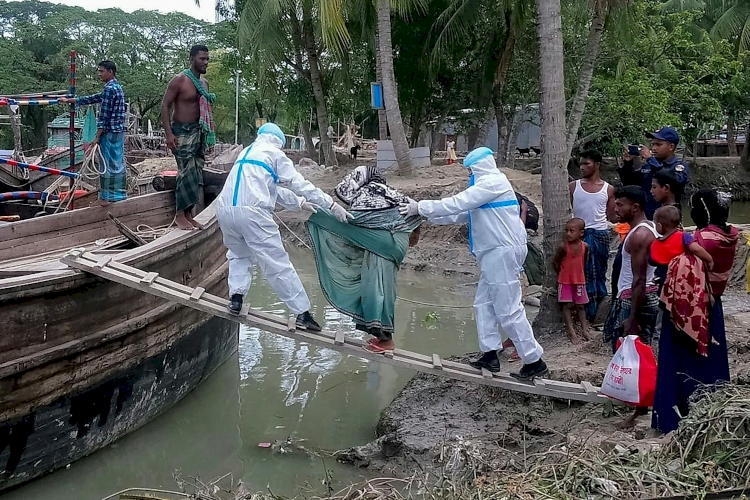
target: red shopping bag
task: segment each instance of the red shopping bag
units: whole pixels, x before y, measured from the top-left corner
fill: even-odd
[[[601,393],[611,398],[642,407],[653,406],[656,386],[657,370],[656,360],[651,348],[643,343],[637,335],[629,335],[622,341],[618,341],[619,346],[607,369],[601,389]]]

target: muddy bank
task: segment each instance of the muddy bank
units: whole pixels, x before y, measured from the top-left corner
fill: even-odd
[[[570,405],[544,398],[528,398],[519,394],[464,382],[452,381],[428,375],[419,375],[412,379],[390,406],[383,411],[376,430],[378,438],[373,443],[350,450],[338,460],[376,470],[383,474],[407,477],[418,469],[436,476],[463,477],[467,474],[465,453],[477,453],[487,465],[487,470],[512,470],[523,464],[524,453],[541,452],[564,439],[572,423],[586,420],[591,411],[583,405]],[[595,419],[590,421],[591,425],[599,425]]]
[[[525,395],[419,373],[381,414],[376,430],[376,439],[367,445],[350,449],[338,459],[359,467],[367,467],[383,474],[408,477],[418,470],[440,477],[467,479],[470,474],[493,474],[524,470],[526,455],[544,452],[557,445],[585,441],[587,446],[611,449],[618,445],[647,446],[653,441],[650,437],[650,415],[641,418],[634,430],[624,431],[617,426],[631,410],[624,407],[606,408],[602,405],[586,404]],[[578,351],[564,339],[564,333],[539,338],[545,349],[545,358],[550,368],[549,378],[575,382],[587,380],[599,386],[611,356],[609,348],[601,343],[601,334],[596,334],[593,341]],[[727,318],[727,325],[732,381],[739,384],[750,384],[750,364],[747,359],[750,348],[750,315],[747,298],[730,293],[728,311]],[[517,370],[519,365],[507,363],[507,356],[503,361],[503,371]],[[468,355],[451,358],[457,361],[467,361]]]
[[[634,431],[622,432],[616,426],[624,417],[625,409],[615,409],[612,415],[603,415],[603,406],[533,397],[426,375],[418,375],[412,379],[393,402],[381,413],[374,442],[347,451],[338,458],[359,467],[368,467],[385,475],[411,476],[416,470],[461,477],[482,467],[489,471],[522,470],[525,456],[571,440],[580,439],[607,448],[619,443],[643,440],[650,426],[650,417],[644,417]],[[466,226],[435,226],[425,222],[418,246],[409,250],[404,266],[420,271],[443,274],[455,278],[455,289],[470,295],[474,293],[478,271],[475,261],[469,252]],[[561,331],[539,337],[550,371],[550,378],[576,382],[585,380],[597,385],[601,383],[611,355],[609,347],[602,344],[600,331],[595,333],[593,341],[579,349],[573,348]],[[750,301],[744,290],[744,264],[748,256],[748,247],[743,245],[735,267],[734,287],[726,294],[724,300],[733,382],[750,384],[750,327]],[[388,174],[388,183],[415,199],[437,198],[451,195],[466,187],[468,175],[462,167],[441,165],[422,172],[415,179],[403,179],[394,174]],[[506,170],[507,174],[516,190],[528,196],[541,209],[540,176],[517,170]],[[329,194],[347,169],[313,169],[306,170],[305,175]],[[284,211],[277,214],[293,232],[305,239],[304,214]],[[502,361],[504,371],[518,370],[518,364],[509,364],[506,354]],[[288,243],[301,244],[283,226],[282,233]],[[541,230],[530,236],[531,241],[541,245]]]

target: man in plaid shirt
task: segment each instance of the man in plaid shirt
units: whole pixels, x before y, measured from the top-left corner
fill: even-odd
[[[120,201],[127,198],[127,171],[124,159],[124,139],[126,131],[126,108],[124,92],[115,77],[116,73],[116,65],[111,61],[106,60],[99,63],[98,68],[99,77],[105,84],[103,91],[93,95],[74,98],[60,98],[58,102],[67,103],[75,103],[80,105],[101,104],[97,121],[97,134],[90,147],[99,146],[97,158],[99,162],[100,180],[99,200],[94,204],[98,206],[104,206],[112,202]]]

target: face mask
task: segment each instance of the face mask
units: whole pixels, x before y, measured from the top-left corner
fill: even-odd
[[[475,176],[473,173],[470,175],[469,182],[468,186],[473,186],[475,183]]]

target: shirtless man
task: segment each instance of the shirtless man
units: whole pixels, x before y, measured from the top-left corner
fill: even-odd
[[[601,179],[600,172],[602,156],[598,150],[589,150],[581,153],[579,162],[582,179],[568,183],[574,217],[584,220],[585,228],[583,241],[589,246],[585,262],[586,288],[589,300],[585,307],[587,321],[594,323],[598,306],[607,295],[606,278],[611,237],[607,221],[613,221],[615,202],[613,186]]]
[[[645,345],[650,345],[656,328],[659,301],[658,288],[654,282],[655,267],[650,265],[648,260],[651,244],[658,236],[654,223],[646,218],[645,209],[647,202],[645,192],[638,186],[625,186],[615,192],[615,214],[619,222],[631,224],[631,229],[622,244],[622,267],[618,280],[618,295],[614,300],[604,328],[604,340],[612,340],[615,351],[617,338],[637,334]],[[623,423],[621,427],[633,427],[637,417],[648,413],[648,408],[637,407],[634,414]]]
[[[163,99],[161,111],[162,124],[166,134],[167,147],[174,152],[178,169],[177,183],[175,188],[176,206],[175,222],[179,228],[185,230],[202,229],[201,225],[193,219],[192,209],[201,199],[203,186],[202,169],[205,164],[205,137],[200,122],[201,115],[199,102],[200,94],[194,82],[199,80],[207,92],[209,85],[203,76],[206,73],[209,61],[208,47],[196,44],[190,51],[190,68],[174,77],[169,83]],[[187,70],[191,73],[195,80],[188,75]]]

